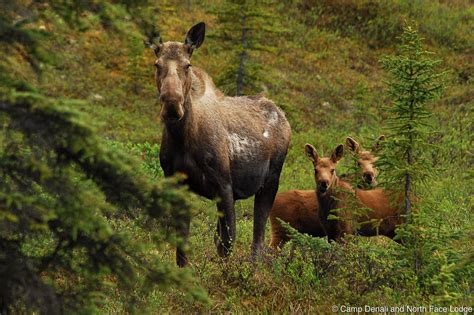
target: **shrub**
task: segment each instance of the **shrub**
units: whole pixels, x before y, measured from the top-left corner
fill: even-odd
[[[367,238],[353,237],[347,237],[343,243],[328,243],[326,239],[313,237],[300,233],[287,224],[282,223],[289,232],[292,239],[283,249],[281,256],[277,258],[274,267],[277,274],[283,273],[297,286],[317,286],[318,290],[330,295],[338,304],[347,303],[354,305],[362,305],[374,297],[379,300],[393,299],[385,302],[397,303],[402,301],[396,299],[398,295],[384,296],[383,292],[387,290],[396,290],[399,294],[411,292],[416,284],[414,274],[409,268],[408,261],[398,254],[400,245],[384,237]],[[406,296],[403,302],[409,300],[412,296]]]

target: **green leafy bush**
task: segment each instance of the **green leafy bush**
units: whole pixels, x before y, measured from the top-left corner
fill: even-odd
[[[283,222],[283,226],[288,230],[292,239],[283,249],[281,254],[274,263],[274,269],[276,274],[283,274],[290,279],[297,286],[316,286],[318,290],[330,294],[341,306],[344,302],[353,305],[364,305],[373,297],[380,301],[386,298],[393,299],[383,302],[392,303],[401,303],[400,297],[393,295],[389,297],[383,296],[383,292],[395,290],[399,293],[404,292],[408,294],[403,301],[417,298],[411,293],[416,284],[415,274],[410,270],[408,261],[398,254],[400,250],[400,245],[384,237],[365,238],[355,237],[347,237],[343,243],[328,243],[325,238],[317,238],[302,234]]]
[[[141,159],[142,163],[141,165],[144,172],[149,175],[156,179],[160,178],[164,178],[164,174],[161,168],[159,160],[159,156],[160,146],[157,144],[150,144],[149,142],[139,143],[133,143],[129,142],[125,144],[121,142],[117,141],[109,141],[109,145],[114,148],[118,148],[124,150]]]

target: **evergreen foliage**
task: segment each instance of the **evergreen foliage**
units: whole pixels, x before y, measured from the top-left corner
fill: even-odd
[[[469,0],[444,1],[412,0],[311,0],[255,2],[267,17],[247,34],[265,48],[249,51],[245,70],[250,62],[260,66],[251,85],[244,86],[244,94],[262,92],[285,111],[293,130],[292,141],[281,176],[279,191],[314,188],[314,175],[301,149],[305,143],[315,143],[323,152],[351,135],[363,143],[385,131],[385,120],[394,114],[382,107],[390,101],[383,87],[384,73],[377,60],[394,49],[406,19],[415,21],[428,49],[435,52],[449,71],[446,92],[429,106],[430,117],[424,120],[435,128],[425,128],[428,143],[414,161],[436,176],[426,177],[426,185],[416,185],[411,223],[397,229],[402,245],[383,237],[347,237],[345,243],[329,243],[324,239],[298,234],[277,254],[266,253],[256,265],[249,258],[248,246],[252,237],[252,202],[247,199],[236,203],[238,241],[229,260],[217,258],[212,245],[217,215],[214,202],[204,200],[183,204],[190,194],[174,188],[175,181],[164,181],[158,158],[161,125],[157,118],[160,109],[153,77],[154,52],[142,49],[146,31],[157,27],[167,40],[180,40],[193,22],[206,21],[208,38],[198,54],[193,55],[193,64],[207,71],[222,90],[235,94],[242,33],[239,2],[226,0],[210,1],[89,0],[81,1],[12,0],[0,2],[0,217],[0,313],[258,313],[329,313],[333,305],[361,306],[368,305],[473,305],[474,271],[474,234],[472,144],[473,114],[472,59],[474,8]],[[194,210],[189,243],[191,263],[185,274],[174,269],[173,220],[181,208],[186,216],[191,205]],[[219,20],[219,13],[226,10],[230,2],[237,5],[234,28]],[[379,166],[379,183],[388,175],[388,189],[403,190],[403,184],[396,185],[387,169]],[[195,281],[204,288],[213,303],[196,303]],[[360,172],[352,158],[339,165],[337,174]],[[152,219],[149,211],[163,215]]]
[[[387,56],[381,60],[383,68],[389,73],[390,77],[388,83],[388,93],[394,103],[386,109],[389,115],[387,121],[388,134],[379,163],[383,171],[387,185],[392,188],[403,187],[404,195],[404,206],[405,214],[410,215],[413,202],[413,190],[429,176],[433,171],[424,154],[428,146],[427,142],[430,131],[429,125],[430,111],[427,106],[429,102],[438,98],[442,90],[441,78],[445,74],[436,72],[436,68],[441,61],[429,59],[430,53],[422,49],[422,41],[417,31],[408,25],[401,36],[401,42],[397,56]]]
[[[466,263],[470,252],[462,249],[453,253],[451,249],[459,238],[469,237],[469,227],[473,224],[467,223],[463,228],[457,229],[452,227],[448,233],[440,224],[442,216],[448,213],[455,213],[451,203],[444,199],[434,202],[437,198],[430,192],[444,181],[433,176],[439,172],[429,159],[433,157],[427,153],[437,149],[428,142],[432,134],[431,119],[432,111],[427,105],[439,97],[443,89],[443,82],[446,72],[440,72],[436,70],[441,61],[430,59],[430,53],[422,49],[422,39],[414,28],[407,26],[402,34],[399,55],[382,59],[382,65],[390,75],[388,83],[389,91],[393,104],[387,110],[389,116],[387,120],[388,136],[383,144],[384,149],[379,161],[387,188],[394,193],[394,202],[400,202],[398,192],[402,191],[404,212],[408,222],[397,229],[398,238],[402,240],[404,247],[400,252],[406,259],[415,274],[419,288],[427,294],[433,296],[435,301],[442,305],[450,305],[461,301],[460,288],[469,286],[464,277],[472,277],[473,267],[472,262]],[[453,189],[453,195],[462,188],[458,187]],[[428,181],[431,188],[423,187]]]
[[[178,217],[190,214],[191,205],[184,190],[176,188],[176,180],[153,180],[139,171],[139,162],[122,151],[109,146],[97,135],[89,117],[74,110],[80,102],[47,97],[37,88],[4,72],[0,80],[0,120],[2,128],[0,135],[0,251],[0,313],[37,312],[50,314],[76,312],[96,312],[103,301],[103,292],[108,285],[125,294],[124,307],[130,311],[141,309],[140,302],[156,288],[165,289],[174,285],[182,288],[195,297],[205,298],[201,291],[195,288],[189,273],[178,271],[172,264],[162,261],[161,257],[149,252],[158,248],[166,241],[174,242],[171,231],[179,225]],[[0,18],[2,25],[0,41],[24,46],[29,53],[28,60],[36,71],[40,70],[39,64],[48,59],[38,57],[34,52],[42,51],[38,37],[46,34],[28,29],[28,19],[17,23],[13,19],[18,8],[12,5],[11,10],[2,11]],[[59,1],[49,2],[53,11],[68,20],[80,11],[96,7],[81,2],[76,5]],[[138,239],[128,231],[118,229],[119,221],[134,219],[138,228],[150,232],[150,240]],[[35,7],[27,10],[33,19],[39,14]],[[164,225],[152,224],[151,218],[159,219]],[[105,2],[94,2],[99,6],[111,6]]]
[[[262,83],[265,82],[264,70],[264,66],[259,57],[262,52],[274,53],[276,37],[284,32],[278,18],[277,14],[268,9],[269,6],[275,6],[274,1],[234,0],[226,0],[219,6],[210,10],[216,13],[218,22],[220,26],[215,35],[209,36],[219,40],[221,48],[227,51],[227,55],[231,57],[226,68],[222,72],[217,79],[217,84],[227,93],[231,95],[245,95],[254,94],[262,90]]]

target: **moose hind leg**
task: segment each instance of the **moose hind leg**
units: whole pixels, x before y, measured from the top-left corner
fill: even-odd
[[[234,205],[233,194],[230,185],[221,196],[221,201],[217,205],[219,216],[217,224],[217,232],[214,239],[217,249],[218,255],[222,257],[227,257],[231,253],[233,244],[235,242],[236,232],[235,214]]]
[[[279,183],[279,174],[272,177],[265,185],[255,196],[254,207],[253,241],[252,246],[252,256],[254,259],[262,249],[264,245],[265,230],[265,226],[277,192]]]

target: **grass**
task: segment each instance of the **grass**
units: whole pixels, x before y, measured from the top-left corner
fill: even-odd
[[[472,73],[472,23],[473,7],[466,1],[405,1],[401,0],[381,2],[376,6],[369,0],[344,0],[334,16],[327,15],[326,10],[335,10],[332,1],[322,1],[322,7],[317,8],[312,1],[298,1],[299,5],[278,5],[281,22],[286,31],[276,43],[277,53],[260,52],[256,57],[266,71],[263,86],[266,95],[284,109],[292,125],[293,137],[281,178],[279,192],[294,189],[314,189],[312,166],[303,154],[304,143],[311,143],[324,156],[350,134],[367,147],[383,132],[385,115],[381,108],[388,103],[383,81],[385,77],[377,62],[381,56],[394,51],[398,26],[408,17],[416,21],[430,48],[443,60],[443,67],[450,69],[449,84],[443,97],[432,106],[438,131],[433,137],[437,149],[432,152],[440,173],[422,192],[426,202],[425,216],[419,219],[427,226],[421,236],[436,235],[434,249],[425,239],[423,250],[433,249],[434,255],[447,256],[447,263],[459,262],[473,249],[472,234],[474,219],[472,209],[472,138],[473,104]],[[232,255],[227,260],[217,257],[213,240],[217,215],[214,202],[201,199],[196,203],[196,215],[192,221],[190,241],[190,269],[199,285],[207,291],[211,302],[207,304],[194,301],[178,289],[152,291],[142,311],[152,313],[236,312],[328,313],[333,305],[384,305],[446,303],[429,278],[440,272],[441,259],[426,263],[426,282],[417,282],[400,253],[398,245],[382,237],[352,239],[345,245],[331,245],[329,250],[317,245],[323,256],[303,246],[288,246],[278,255],[268,253],[255,265],[249,260],[252,234],[253,199],[237,202],[237,238]],[[153,76],[154,53],[144,49],[137,28],[119,16],[124,13],[119,9],[108,13],[116,17],[117,30],[103,26],[92,12],[80,17],[81,31],[74,30],[47,10],[32,27],[43,27],[52,34],[44,43],[44,49],[58,53],[52,65],[44,64],[41,77],[36,75],[26,61],[21,47],[1,47],[5,57],[0,62],[0,68],[10,69],[17,77],[39,86],[50,96],[87,100],[78,108],[92,117],[91,123],[98,123],[98,132],[112,144],[138,156],[147,151],[146,172],[160,177],[156,157],[161,137],[161,126],[158,120],[159,108]],[[155,5],[149,10],[158,12],[156,19],[165,40],[181,40],[193,22],[206,21],[209,35],[218,27],[213,14],[206,11],[206,4],[193,3],[191,12],[185,9],[185,4],[172,1]],[[230,59],[215,40],[208,38],[193,56],[193,63],[204,69],[213,77],[217,77]],[[473,304],[471,269],[453,270],[457,279],[465,279],[455,285],[446,280],[444,286],[447,292],[462,292],[455,302],[467,305]],[[105,313],[124,313],[123,297],[117,295],[112,282],[103,285],[104,297],[102,308]],[[131,231],[139,239],[149,239],[150,235],[132,221],[116,220],[117,228]],[[367,270],[372,267],[381,272],[381,284],[367,285]],[[174,249],[169,244],[158,249],[163,261],[174,262]],[[346,8],[357,7],[354,15],[346,16]],[[356,28],[342,30],[348,22]],[[342,173],[348,168],[343,164],[337,172]],[[306,4],[313,8],[309,13],[304,9]]]
[[[257,312],[261,313],[272,312],[330,312],[332,305],[428,305],[435,302],[435,294],[431,295],[422,292],[400,245],[382,236],[370,238],[359,237],[349,238],[348,243],[343,245],[331,244],[328,251],[325,246],[317,250],[296,244],[287,244],[281,253],[267,253],[255,264],[251,263],[250,252],[252,228],[253,198],[236,202],[237,224],[237,238],[231,257],[224,259],[217,257],[213,241],[217,216],[214,202],[202,199],[196,205],[196,215],[192,220],[189,250],[190,266],[198,284],[208,292],[211,304],[193,302],[179,290],[155,291],[148,302],[149,312],[158,309],[164,312],[182,312],[186,313],[203,312]],[[427,200],[424,212],[425,236],[421,238],[430,249],[431,242],[447,242],[440,247],[434,245],[440,255],[447,248],[453,257],[468,254],[473,245],[472,241],[460,244],[459,240],[468,240],[466,231],[472,230],[473,214],[469,209],[472,202],[467,199],[469,188],[446,192],[445,187],[451,185],[455,178],[448,176],[436,184],[430,183],[423,195]],[[302,153],[303,144],[307,142],[318,144],[318,149],[327,154],[337,143],[342,142],[343,132],[332,130],[329,136],[316,129],[295,134],[281,178],[280,192],[290,189],[313,189],[314,183],[311,164]],[[121,311],[120,305],[115,305],[121,298],[112,296],[106,304],[107,311],[117,312]],[[166,246],[161,253],[164,260],[174,261],[174,247]],[[467,305],[472,301],[472,296],[468,292],[459,302]],[[459,290],[469,290],[468,282],[459,283]],[[425,272],[430,273],[433,266],[426,262]],[[424,237],[431,237],[433,230],[437,236],[427,242]],[[267,224],[267,243],[271,229]],[[143,232],[136,230],[138,235]]]

